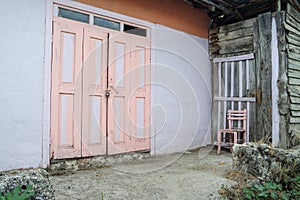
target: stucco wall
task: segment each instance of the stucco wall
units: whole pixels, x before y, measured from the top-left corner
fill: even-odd
[[[44,45],[45,23],[45,1],[41,0],[27,0],[25,1],[15,0],[1,2],[0,11],[1,24],[0,33],[0,96],[0,131],[1,135],[0,142],[0,170],[15,168],[39,167],[42,163],[42,132],[43,70]]]
[[[210,20],[208,16],[202,10],[193,8],[192,6],[182,0],[75,0],[77,1],[86,4],[101,8],[122,14],[130,16],[147,21],[163,25],[195,35],[207,38],[208,36],[208,29]]]
[[[208,40],[194,36],[159,25],[153,30],[154,35],[152,43],[153,47],[152,62],[153,62],[152,71],[152,100],[151,104],[152,118],[152,153],[157,154],[179,152],[206,145],[211,143],[210,127],[211,113],[211,66],[208,53]]]

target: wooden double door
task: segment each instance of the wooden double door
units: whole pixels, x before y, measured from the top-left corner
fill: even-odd
[[[61,18],[55,17],[53,21],[53,44],[51,104],[51,158],[58,159],[123,153],[131,151],[146,150],[150,148],[150,141],[149,136],[150,132],[149,123],[150,115],[150,42],[149,38],[85,24]]]

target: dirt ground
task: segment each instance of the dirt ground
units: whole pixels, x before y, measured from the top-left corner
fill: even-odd
[[[111,167],[78,171],[62,175],[51,176],[50,178],[54,186],[56,199],[78,199],[82,200],[89,199],[103,199],[107,200],[130,199],[186,199],[190,200],[195,199],[220,199],[218,192],[222,184],[231,185],[236,183],[224,177],[230,171],[232,162],[231,153],[227,152],[223,152],[220,156],[216,156],[216,150],[211,147],[206,147],[190,152],[186,152],[182,154],[176,154],[152,157],[137,161],[126,163],[116,164]]]

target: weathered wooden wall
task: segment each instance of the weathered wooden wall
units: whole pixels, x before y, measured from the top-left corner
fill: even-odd
[[[271,40],[272,36],[272,13],[266,13],[255,18],[237,23],[221,27],[211,29],[209,36],[210,46],[210,58],[236,56],[250,53],[254,53],[255,57],[255,62],[252,63],[252,67],[250,73],[251,90],[246,93],[248,97],[256,96],[256,103],[251,103],[250,116],[250,141],[258,141],[263,138],[266,139],[272,137],[272,90],[271,86],[272,76]],[[215,65],[213,68],[214,77],[213,90],[216,95],[218,85],[216,83],[216,75],[215,71],[217,67]],[[217,128],[215,119],[212,119],[213,134],[215,134]],[[217,112],[217,102],[213,101],[213,117]]]
[[[209,37],[210,49],[210,58],[220,57],[224,57],[240,55],[254,52],[253,51],[253,35],[254,29],[253,25],[257,19],[248,20],[220,27],[217,27],[210,29]]]
[[[256,19],[251,19],[245,21],[220,27],[210,29],[209,37],[210,47],[210,58],[218,58],[222,57],[224,58],[248,54],[254,52],[253,34],[254,30],[254,23],[256,23]],[[220,96],[231,96],[240,97],[240,81],[243,81],[242,97],[254,97],[256,92],[256,70],[255,59],[247,60],[249,69],[247,76],[244,64],[243,65],[243,69],[240,74],[239,62],[234,62],[234,72],[231,73],[231,64],[226,68],[223,63],[220,67],[218,63],[213,64],[213,97]],[[212,119],[212,127],[213,141],[216,141],[216,136],[217,132],[220,127],[224,128],[224,121],[219,122],[219,127],[217,119],[218,113],[218,109],[220,106],[220,114],[223,119],[226,115],[226,110],[231,108],[238,109],[239,105],[238,101],[226,105],[222,102],[214,100],[213,102]],[[250,104],[250,123],[249,127],[250,139],[252,142],[257,137],[252,133],[256,132],[256,102]],[[221,84],[219,82],[218,68],[221,67]],[[233,87],[231,89],[231,75],[229,74],[234,74]],[[246,89],[246,77],[249,77],[248,87],[251,89]],[[242,109],[247,108],[245,101],[241,105]],[[219,91],[219,86],[221,85],[221,94]],[[241,75],[242,80],[238,80]],[[225,75],[227,72],[228,76]],[[225,89],[226,84],[227,88]]]
[[[279,91],[278,107],[280,118],[279,127],[280,147],[287,148],[293,146],[299,143],[300,133],[300,10],[298,10],[290,4],[287,4],[287,10],[275,13],[264,13],[256,18],[225,26],[213,28],[209,32],[210,52],[210,58],[226,57],[254,53],[255,57],[254,70],[256,76],[251,78],[252,84],[255,84],[254,90],[248,91],[248,95],[256,95],[256,104],[252,106],[250,128],[250,140],[253,141],[270,138],[272,135],[272,53],[271,49],[272,29],[272,18],[275,17],[277,28],[278,49],[279,57],[279,70],[277,86]],[[215,95],[218,91],[218,86],[216,81],[218,77],[216,70],[218,66],[213,66],[213,90]],[[218,129],[214,117],[212,120],[213,135]],[[217,102],[213,101],[213,116],[217,115]]]
[[[296,145],[298,141],[300,134],[300,11],[296,10],[291,4],[287,4],[287,9],[284,26],[286,31],[286,43],[287,65],[287,88],[288,92],[289,112],[287,115],[288,128],[287,145],[290,146]]]

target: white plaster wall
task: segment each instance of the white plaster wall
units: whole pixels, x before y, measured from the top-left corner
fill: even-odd
[[[151,135],[152,133],[151,153],[156,154],[180,152],[209,144],[211,143],[210,123],[211,121],[211,66],[208,53],[208,40],[194,36],[162,26],[158,25],[152,32],[152,72],[151,76],[152,86],[152,92],[151,111],[152,118]]]
[[[42,165],[42,130],[43,102],[43,71],[45,26],[46,0],[29,0],[23,1],[17,0],[1,1],[0,12],[1,23],[0,34],[0,97],[0,131],[1,135],[0,142],[0,170],[4,170],[16,168],[20,168],[37,167]]]

